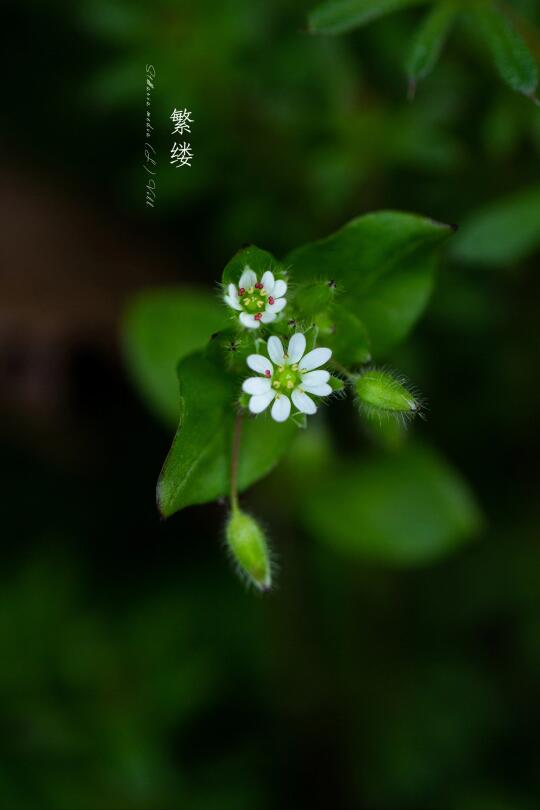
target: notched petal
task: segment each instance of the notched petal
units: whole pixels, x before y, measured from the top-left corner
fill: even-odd
[[[291,403],[288,397],[282,394],[276,396],[271,412],[272,418],[277,422],[283,422],[287,420],[290,414],[291,408]]]

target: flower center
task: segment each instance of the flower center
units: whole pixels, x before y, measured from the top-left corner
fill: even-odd
[[[240,298],[240,301],[245,312],[254,316],[258,313],[264,313],[268,298],[268,294],[259,281],[255,286],[245,289]]]
[[[289,393],[301,383],[301,377],[297,363],[292,365],[278,366],[274,371],[272,382],[272,386],[277,392]]]

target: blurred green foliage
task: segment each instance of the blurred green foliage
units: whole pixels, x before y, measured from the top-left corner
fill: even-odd
[[[142,292],[131,304],[123,325],[125,358],[131,373],[152,409],[170,426],[176,427],[178,420],[179,391],[176,369],[181,360],[195,350],[205,346],[211,335],[224,327],[227,322],[227,314],[220,299],[196,290],[185,288],[163,289]]]
[[[414,96],[416,81],[427,76],[436,64],[455,19],[459,17],[469,18],[473,27],[492,54],[496,68],[503,80],[514,90],[520,92],[538,102],[535,95],[538,82],[538,70],[535,60],[515,23],[496,0],[432,0],[433,7],[426,16],[414,39],[406,60],[410,95]],[[389,13],[427,2],[427,0],[327,0],[309,15],[309,31],[315,34],[335,34],[346,33]]]
[[[408,103],[403,65],[427,8],[407,8],[342,37],[310,37],[302,31],[313,2],[105,2],[8,4],[2,33],[6,58],[18,78],[3,87],[11,125],[5,135],[10,154],[96,201],[106,217],[126,217],[136,233],[143,227],[178,251],[179,283],[211,285],[228,257],[245,241],[271,246],[280,257],[308,240],[319,239],[359,213],[388,207],[418,212],[460,226],[427,310],[408,343],[391,352],[388,360],[417,382],[429,400],[429,420],[415,432],[445,454],[466,505],[471,489],[485,518],[480,536],[436,564],[392,569],[341,552],[313,535],[313,517],[296,506],[313,495],[337,462],[377,452],[377,465],[399,465],[412,439],[360,424],[354,410],[341,401],[333,428],[325,419],[300,435],[280,470],[254,489],[248,501],[269,526],[282,566],[280,587],[269,600],[253,600],[223,569],[223,554],[215,538],[226,515],[217,507],[195,507],[159,526],[150,494],[169,438],[129,396],[104,383],[100,408],[82,415],[95,444],[76,472],[15,445],[9,424],[4,427],[1,518],[5,538],[0,583],[2,762],[0,769],[0,804],[13,810],[184,807],[194,810],[291,807],[364,807],[370,810],[535,810],[540,792],[536,727],[540,662],[538,460],[538,252],[540,117],[536,106],[500,82],[472,24],[452,31],[436,67]],[[151,217],[143,210],[142,150],[145,64],[156,64],[155,120],[160,128],[160,197]],[[167,167],[170,115],[174,105],[191,107],[197,126],[193,169],[179,176]],[[526,21],[521,31],[538,62],[540,9],[536,0],[517,0],[504,6]],[[172,419],[172,376],[157,406]],[[461,527],[476,522],[476,510],[464,506]],[[29,123],[29,104],[35,120],[48,122],[38,133]],[[35,93],[36,78],[47,79],[47,92]],[[398,455],[379,455],[381,443]],[[158,369],[149,345],[147,364]]]
[[[476,533],[479,525],[479,514],[473,498],[459,478],[433,451],[408,448],[405,452],[375,458],[359,459],[344,469],[333,468],[329,477],[325,477],[307,493],[300,506],[300,515],[314,536],[327,544],[329,548],[389,564],[408,565],[429,562],[446,554]]]

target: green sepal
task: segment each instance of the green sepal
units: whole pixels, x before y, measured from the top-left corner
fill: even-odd
[[[342,379],[331,375],[328,381],[328,383],[332,389],[333,392],[337,393],[341,392],[345,390],[345,384]]]
[[[226,265],[223,271],[222,278],[222,283],[225,288],[231,283],[238,286],[239,281],[242,274],[247,267],[254,271],[258,279],[268,270],[272,271],[276,278],[286,278],[283,265],[269,252],[252,245],[239,250]]]
[[[298,428],[303,429],[307,429],[307,419],[306,414],[300,412],[296,412],[292,414],[291,418],[294,423]]]

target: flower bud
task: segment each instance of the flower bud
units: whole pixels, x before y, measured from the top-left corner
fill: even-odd
[[[355,388],[360,406],[368,416],[407,418],[414,416],[420,409],[421,403],[418,397],[406,387],[405,382],[386,370],[369,369],[356,380]]]
[[[261,591],[269,591],[271,586],[271,564],[267,541],[263,532],[257,522],[249,515],[234,507],[228,520],[226,528],[226,540],[229,551],[241,575]]]

